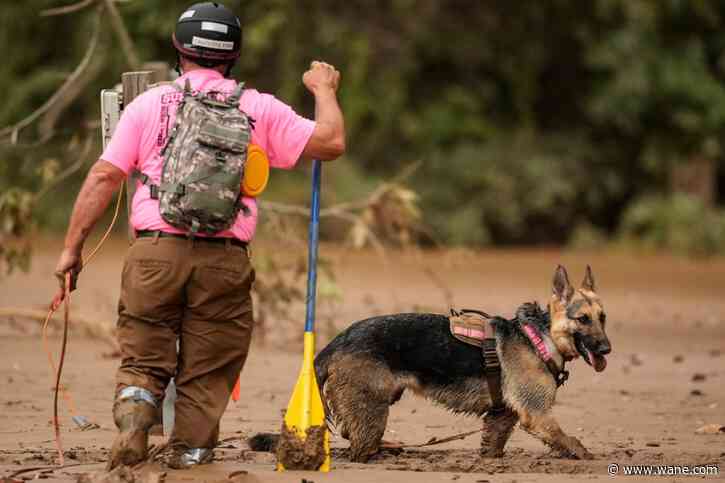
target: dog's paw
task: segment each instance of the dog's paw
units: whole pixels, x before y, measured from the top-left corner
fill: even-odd
[[[585,447],[583,451],[579,454],[576,456],[581,460],[592,460],[594,459],[594,455],[589,452]]]
[[[595,459],[594,455],[584,448],[579,449],[573,449],[562,451],[559,456],[566,459],[587,460],[591,460]]]
[[[561,458],[571,459],[588,460],[594,460],[594,455],[587,450],[581,443],[578,439],[571,437],[567,438],[566,447],[558,451],[558,456]]]
[[[594,455],[587,450],[578,439],[572,438],[575,443],[572,447],[573,452],[575,459],[586,460],[594,460]]]
[[[395,450],[402,449],[405,447],[405,443],[401,441],[391,441],[381,440],[379,448],[381,450]]]

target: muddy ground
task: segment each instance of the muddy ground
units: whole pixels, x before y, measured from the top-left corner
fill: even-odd
[[[572,379],[558,392],[555,414],[565,431],[577,437],[597,456],[595,461],[570,461],[551,458],[543,444],[516,430],[503,459],[482,459],[477,456],[478,436],[431,447],[381,455],[367,465],[349,463],[345,441],[333,435],[333,471],[329,474],[274,473],[273,455],[248,451],[243,438],[256,432],[277,430],[301,363],[301,345],[275,343],[275,337],[287,337],[289,323],[268,326],[267,346],[255,345],[242,377],[242,400],[230,404],[221,426],[223,441],[215,464],[185,472],[168,471],[166,481],[298,481],[393,482],[448,481],[471,482],[604,481],[610,464],[676,465],[716,464],[725,473],[725,433],[702,435],[695,431],[705,424],[725,424],[725,261],[696,261],[660,256],[567,253],[556,250],[389,252],[385,255],[326,246],[320,252],[332,262],[344,300],[332,318],[337,329],[370,315],[415,309],[446,312],[451,305],[510,315],[519,302],[547,299],[554,266],[566,263],[573,278],[580,281],[585,264],[591,262],[608,315],[608,331],[613,347],[607,370],[599,375],[581,361],[571,364]],[[41,350],[37,321],[6,317],[0,321],[0,477],[25,467],[49,465],[55,461],[52,418],[52,382],[45,354]],[[63,404],[63,442],[68,462],[85,464],[52,473],[29,472],[24,477],[71,481],[80,473],[94,473],[102,468],[115,431],[110,413],[114,372],[119,360],[109,356],[109,345],[72,330],[64,377],[80,413],[101,427],[87,432],[75,428]],[[411,395],[406,395],[391,411],[386,439],[417,443],[475,429],[480,423],[474,418],[455,416]],[[112,242],[84,273],[73,299],[73,313],[104,324],[113,322],[124,243]],[[0,281],[0,307],[42,308],[52,295],[56,283],[51,276],[60,242],[46,241],[40,244],[30,273],[13,275]],[[278,252],[304,251],[303,245]],[[650,481],[673,481],[673,477],[657,477]],[[50,342],[59,347],[57,331]],[[327,326],[324,337],[335,330]]]

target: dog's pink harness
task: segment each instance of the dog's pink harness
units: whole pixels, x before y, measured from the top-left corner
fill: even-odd
[[[496,350],[496,344],[495,331],[491,324],[481,319],[492,319],[492,317],[484,312],[472,310],[451,311],[451,319],[450,329],[453,336],[465,343],[483,348],[484,364],[494,406],[497,406],[496,402],[502,402],[502,397],[500,387],[500,364]],[[538,355],[545,364],[553,376],[558,388],[569,378],[569,372],[559,368],[551,351],[539,329],[533,325],[521,322],[519,326],[524,334],[530,342]]]
[[[453,326],[453,333],[456,335],[461,335],[461,336],[475,339],[483,341],[485,339],[485,335],[484,331],[471,328],[464,327],[458,326]]]

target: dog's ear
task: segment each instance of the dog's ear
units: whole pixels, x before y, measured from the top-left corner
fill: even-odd
[[[593,292],[595,291],[595,283],[591,267],[587,265],[584,279],[581,286],[584,289]]]
[[[569,281],[567,270],[562,265],[558,265],[553,278],[553,294],[564,303],[568,302],[571,298],[573,296],[574,290]]]

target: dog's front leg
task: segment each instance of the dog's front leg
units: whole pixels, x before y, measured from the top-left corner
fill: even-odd
[[[518,414],[510,409],[506,407],[504,410],[496,413],[488,412],[484,416],[481,440],[480,455],[483,457],[502,457],[504,453],[504,448],[518,420]]]
[[[529,414],[520,414],[521,424],[522,428],[549,446],[563,458],[582,459],[594,459],[593,455],[587,450],[577,438],[565,434],[551,414],[548,411],[544,413],[535,415]]]

